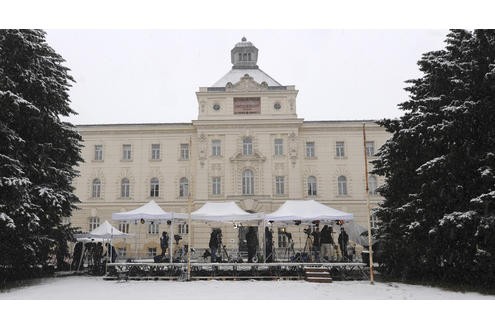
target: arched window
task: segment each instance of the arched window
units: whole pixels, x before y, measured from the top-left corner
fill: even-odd
[[[239,55],[238,58],[239,56],[239,61],[242,61],[242,54],[241,53],[237,54]]]
[[[243,61],[247,61],[247,53],[244,53],[243,56]]]
[[[252,171],[248,169],[243,172],[242,177],[242,194],[245,195],[250,195],[254,194],[254,175]]]
[[[317,194],[317,181],[316,177],[312,176],[309,176],[307,180],[308,192],[308,196],[316,196]]]
[[[251,53],[248,53],[248,61],[251,61]]]
[[[252,155],[253,151],[252,138],[250,137],[246,137],[244,138],[243,139],[243,155]]]
[[[97,178],[93,180],[92,185],[92,198],[100,198],[101,196],[101,181]]]
[[[184,177],[180,179],[179,188],[179,196],[182,197],[186,197],[189,195],[188,184],[188,179]]]
[[[344,176],[339,176],[338,179],[338,195],[347,195],[347,178]]]
[[[370,175],[368,181],[368,190],[370,195],[377,195],[377,190],[376,192],[377,186],[377,180],[376,176],[372,175]]]
[[[129,179],[125,178],[124,177],[121,181],[121,198],[129,198],[130,196],[130,184]]]
[[[150,196],[153,197],[159,197],[159,182],[158,178],[152,178],[150,181]]]

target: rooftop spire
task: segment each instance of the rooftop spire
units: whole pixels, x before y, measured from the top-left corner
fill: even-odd
[[[258,50],[251,42],[247,41],[246,37],[243,37],[240,42],[236,44],[234,48],[231,51],[231,61],[233,65],[233,69],[247,69],[258,68],[257,64]]]

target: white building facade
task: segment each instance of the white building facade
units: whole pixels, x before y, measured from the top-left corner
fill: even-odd
[[[252,212],[272,213],[287,199],[313,199],[342,211],[353,213],[357,223],[367,226],[368,214],[364,167],[364,154],[365,148],[371,161],[376,151],[389,137],[385,130],[371,121],[305,121],[297,116],[297,91],[295,86],[281,84],[257,67],[258,49],[244,38],[231,51],[232,69],[211,87],[200,87],[196,93],[198,102],[198,117],[190,123],[85,125],[77,126],[85,144],[82,153],[85,162],[80,165],[81,176],[75,181],[76,193],[82,202],[70,222],[87,232],[108,219],[116,228],[136,235],[116,244],[122,256],[150,257],[159,252],[159,237],[168,227],[156,225],[121,224],[111,221],[111,213],[131,210],[154,199],[166,211],[187,213],[189,192],[192,197],[193,211],[208,201],[234,201],[243,209]],[[173,232],[184,237],[191,233],[193,247],[207,248],[211,226],[197,223],[193,227],[175,226]],[[225,226],[224,241],[228,248],[235,248],[243,241],[238,231]],[[383,182],[381,177],[369,175],[369,182],[371,207],[376,206],[381,199],[374,189]],[[285,237],[274,228],[275,246],[286,247]],[[367,143],[363,144],[363,124],[365,124]],[[295,237],[296,247],[304,247]]]

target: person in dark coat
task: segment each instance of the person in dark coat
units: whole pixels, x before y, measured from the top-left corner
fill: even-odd
[[[319,224],[318,226],[317,224],[312,233],[313,239],[312,250],[314,261],[319,262],[320,248],[320,236],[321,234],[319,230]]]
[[[221,229],[217,228],[214,228],[211,233],[210,236],[209,246],[211,255],[211,261],[212,263],[217,261],[217,254],[218,250],[221,246],[222,242],[222,234]]]
[[[103,256],[107,257],[109,254],[111,263],[115,263],[117,258],[117,254],[116,250],[113,245],[111,245],[108,243],[106,243],[107,249],[107,253]]]
[[[348,234],[346,233],[343,227],[341,227],[341,232],[338,238],[339,247],[340,247],[342,254],[343,260],[348,260],[347,249],[349,238]]]
[[[272,262],[273,262],[273,234],[271,230],[267,227],[265,227],[265,243],[266,261],[267,263]]]
[[[254,228],[255,227],[249,227],[249,229],[246,235],[247,246],[248,254],[248,263],[252,263],[254,258],[256,254],[256,250],[258,245],[258,240],[256,232]]]
[[[332,235],[333,229],[327,225],[324,225],[324,226],[321,231],[320,236],[320,246],[321,258],[325,261],[330,261],[330,259],[332,255],[332,248],[334,244],[334,241]]]
[[[161,236],[160,239],[161,254],[162,258],[166,256],[166,252],[169,244],[169,238],[166,231],[163,231]]]
[[[74,248],[72,263],[71,265],[72,269],[77,270],[78,270],[79,265],[81,258],[83,254],[83,243],[81,242],[77,242]]]

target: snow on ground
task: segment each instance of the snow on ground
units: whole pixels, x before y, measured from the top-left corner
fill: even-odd
[[[69,276],[37,280],[25,285],[0,292],[0,322],[4,327],[23,326],[76,328],[83,327],[130,327],[135,328],[163,326],[176,328],[189,327],[199,328],[220,327],[250,328],[265,327],[331,327],[410,328],[438,326],[445,327],[480,327],[491,326],[495,296],[447,291],[437,288],[396,283],[376,283],[372,285],[367,281],[338,281],[327,284],[310,283],[305,281],[205,281],[180,282],[170,281],[105,281],[101,277]]]
[[[398,283],[386,283],[376,282],[373,286],[367,281],[336,281],[332,283],[312,283],[304,281],[219,281],[215,280],[205,281],[180,282],[176,281],[106,281],[99,277],[77,276],[41,279],[33,285],[15,288],[0,293],[0,299],[19,300],[495,300],[495,295],[484,295],[471,292],[467,293],[447,291],[442,289],[423,286]]]

